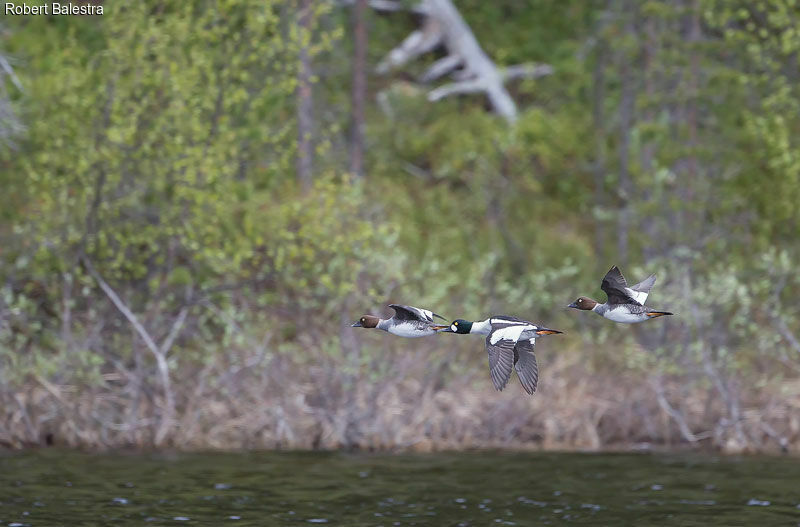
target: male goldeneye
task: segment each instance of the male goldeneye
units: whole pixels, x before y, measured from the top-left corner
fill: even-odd
[[[428,310],[406,305],[391,304],[388,306],[395,311],[395,315],[387,320],[371,315],[363,315],[352,327],[374,328],[386,331],[397,336],[414,338],[432,335],[448,326],[435,324],[434,316],[446,321],[445,318]]]
[[[627,323],[636,323],[666,315],[674,315],[670,312],[657,310],[644,306],[650,290],[655,282],[656,278],[654,274],[634,286],[629,287],[625,279],[618,268],[614,265],[603,278],[601,289],[607,294],[607,303],[601,304],[592,299],[585,297],[580,297],[567,307],[583,310],[590,310],[614,322]]]
[[[525,391],[530,395],[536,391],[538,380],[538,367],[533,348],[537,337],[550,334],[558,334],[563,332],[537,326],[531,322],[508,316],[494,316],[485,320],[473,322],[461,319],[453,321],[450,326],[442,331],[460,334],[479,334],[486,335],[486,348],[488,355],[490,374],[493,384],[498,391],[502,391],[510,378],[513,366]]]

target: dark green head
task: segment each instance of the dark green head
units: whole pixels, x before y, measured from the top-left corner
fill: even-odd
[[[461,334],[469,334],[472,328],[473,322],[468,321],[463,319],[457,319],[452,322],[448,330],[444,331],[451,332]]]

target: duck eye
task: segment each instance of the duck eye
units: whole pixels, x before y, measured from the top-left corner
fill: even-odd
[[[454,322],[454,326],[455,324],[457,327],[458,323],[459,322]]]
[[[362,317],[361,320],[362,323],[365,322],[365,318]]]

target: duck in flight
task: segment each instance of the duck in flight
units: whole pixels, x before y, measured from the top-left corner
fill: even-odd
[[[529,394],[533,394],[536,390],[538,382],[538,366],[534,351],[535,339],[543,335],[558,334],[563,332],[537,326],[531,322],[508,316],[494,316],[482,321],[471,322],[461,319],[453,321],[450,326],[441,331],[462,334],[477,334],[486,335],[486,348],[488,356],[490,375],[495,388],[499,391],[503,390],[512,374],[512,367],[516,371],[523,388]]]
[[[395,311],[394,316],[388,319],[384,319],[371,315],[364,315],[356,322],[351,327],[376,328],[398,336],[411,338],[420,337],[436,334],[440,330],[448,328],[449,326],[435,324],[435,317],[445,320],[445,318],[428,310],[406,305],[390,304],[389,307]]]
[[[654,274],[637,284],[629,287],[624,277],[616,265],[607,272],[600,287],[607,295],[607,303],[601,304],[590,298],[582,296],[566,307],[592,311],[612,321],[622,323],[637,323],[667,315],[674,315],[670,312],[655,310],[644,305],[649,293],[657,278]]]

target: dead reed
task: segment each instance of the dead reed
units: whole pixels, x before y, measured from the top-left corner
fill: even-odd
[[[122,366],[108,368],[101,383],[91,387],[57,384],[40,376],[30,378],[20,389],[0,391],[0,444],[11,449],[50,444],[89,449],[148,448],[203,449],[302,449],[433,450],[493,447],[596,450],[613,448],[682,447],[712,448],[727,452],[800,451],[800,378],[771,383],[753,382],[740,386],[738,420],[732,421],[730,408],[714,390],[688,385],[682,376],[646,377],[626,369],[600,370],[587,364],[581,352],[540,353],[541,380],[539,392],[533,397],[525,396],[515,378],[502,394],[492,390],[478,341],[465,339],[451,352],[426,349],[387,352],[378,359],[344,361],[355,367],[342,367],[342,360],[310,355],[301,362],[295,356],[251,348],[237,350],[172,372],[170,403],[158,381],[156,363],[139,371]]]

